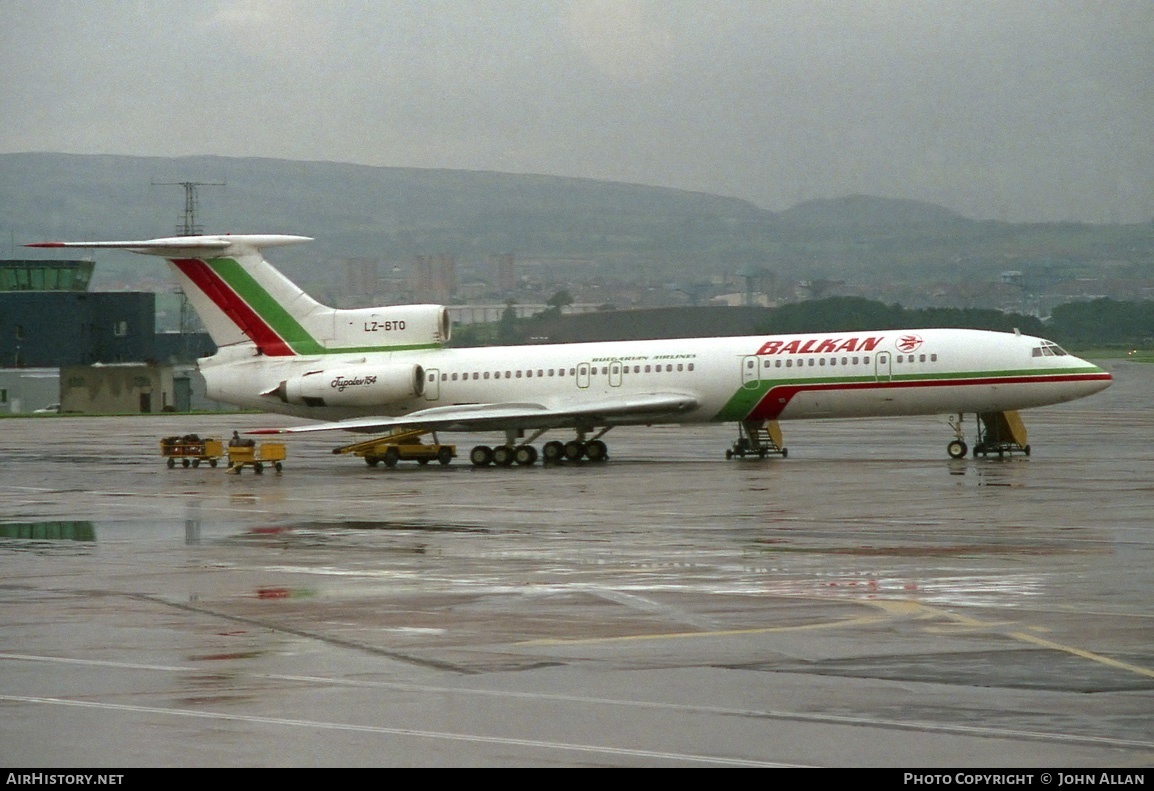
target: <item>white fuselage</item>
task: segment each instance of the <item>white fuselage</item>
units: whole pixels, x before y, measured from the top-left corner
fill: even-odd
[[[200,362],[210,399],[324,421],[375,415],[399,416],[434,407],[467,404],[534,403],[557,409],[583,401],[598,402],[656,393],[691,395],[697,406],[668,420],[679,423],[718,421],[854,417],[1014,410],[1073,400],[1104,389],[1111,382],[1109,374],[1039,338],[1007,333],[951,329],[931,329],[517,346],[315,355],[306,357],[264,357],[250,344],[236,344]],[[419,365],[423,391],[389,403],[341,403],[356,385],[356,372],[400,364]],[[272,394],[280,383],[309,373],[333,393],[309,405],[288,403]],[[663,422],[641,414],[606,418],[604,425]]]

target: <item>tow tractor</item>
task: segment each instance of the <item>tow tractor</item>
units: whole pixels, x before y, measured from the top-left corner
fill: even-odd
[[[383,462],[386,467],[394,467],[399,461],[408,460],[416,461],[421,465],[426,465],[431,461],[435,461],[444,466],[449,464],[456,455],[456,446],[439,443],[435,432],[417,429],[397,432],[333,449],[332,454],[353,454],[364,459],[368,466],[374,467]],[[429,444],[422,443],[419,437],[432,432],[433,443]]]

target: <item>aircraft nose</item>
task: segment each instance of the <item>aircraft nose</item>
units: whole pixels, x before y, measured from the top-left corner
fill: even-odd
[[[1087,375],[1083,380],[1086,387],[1086,394],[1088,395],[1102,391],[1109,387],[1113,383],[1113,378],[1112,374],[1099,366],[1083,359],[1077,358],[1085,367],[1087,371]]]

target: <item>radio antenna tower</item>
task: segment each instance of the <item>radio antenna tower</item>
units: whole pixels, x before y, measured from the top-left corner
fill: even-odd
[[[201,186],[226,186],[226,182],[205,182],[183,181],[181,182],[152,182],[152,186],[180,186],[184,188],[185,194],[185,206],[181,224],[176,226],[176,235],[181,236],[191,236],[203,234],[203,228],[197,224],[198,199],[197,188]]]

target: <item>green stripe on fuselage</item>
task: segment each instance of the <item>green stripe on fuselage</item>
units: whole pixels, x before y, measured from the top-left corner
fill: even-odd
[[[1089,366],[1084,368],[1028,369],[970,372],[947,372],[927,374],[895,374],[887,378],[872,375],[843,377],[799,378],[779,378],[758,380],[755,387],[740,387],[712,420],[716,422],[740,421],[744,419],[774,387],[825,387],[842,384],[875,383],[880,384],[914,382],[941,382],[945,385],[954,380],[971,379],[988,379],[1037,376],[1074,375],[1100,373],[1101,369],[1096,366]]]
[[[756,380],[756,387],[743,386],[736,391],[726,404],[713,419],[716,422],[741,421],[759,404],[772,388],[784,386],[825,386],[833,384],[849,384],[876,381],[873,376],[849,377],[797,378],[789,379],[781,378]]]

